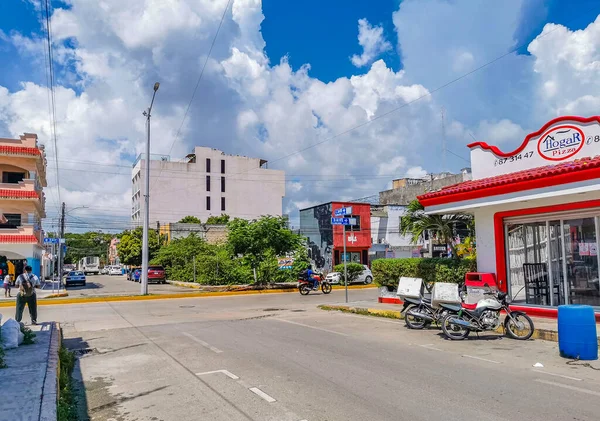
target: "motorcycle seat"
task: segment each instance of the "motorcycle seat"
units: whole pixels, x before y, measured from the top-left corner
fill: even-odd
[[[446,309],[457,312],[461,310],[461,306],[460,305],[444,303],[440,303],[440,306]]]

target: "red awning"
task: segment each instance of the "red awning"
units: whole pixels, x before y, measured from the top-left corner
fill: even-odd
[[[600,155],[593,158],[583,158],[578,160],[540,167],[482,179],[468,181],[445,187],[437,191],[427,193],[417,197],[423,206],[432,206],[469,200],[486,197],[570,183],[600,178]]]
[[[32,198],[39,199],[39,194],[35,191],[16,190],[6,189],[0,189],[0,198],[7,198],[28,199]]]
[[[0,154],[28,155],[34,156],[41,155],[41,151],[37,148],[33,147],[13,146],[5,145],[0,145]]]
[[[38,240],[35,235],[0,235],[0,244],[3,243],[5,244],[10,243],[29,243],[33,244],[34,243],[38,243]]]

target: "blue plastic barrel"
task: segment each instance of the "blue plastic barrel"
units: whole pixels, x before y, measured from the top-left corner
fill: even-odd
[[[558,307],[558,330],[559,352],[562,357],[583,360],[598,360],[598,342],[594,310],[591,306],[583,305],[562,305]]]

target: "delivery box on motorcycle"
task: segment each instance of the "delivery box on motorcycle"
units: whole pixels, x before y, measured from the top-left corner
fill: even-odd
[[[421,278],[401,277],[400,276],[397,291],[397,296],[402,299],[407,298],[419,298],[421,293],[422,289],[423,282]]]
[[[485,292],[493,291],[497,291],[497,286],[495,276],[493,273],[488,273],[470,272],[465,275],[465,284],[467,291],[467,295],[465,299],[465,304],[476,304],[485,298]]]
[[[443,303],[450,304],[460,304],[461,302],[459,292],[459,288],[458,284],[454,283],[446,283],[436,282],[433,287],[432,292],[432,306],[435,308],[439,307],[439,304]]]

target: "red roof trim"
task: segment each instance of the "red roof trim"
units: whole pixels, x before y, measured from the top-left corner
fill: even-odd
[[[527,145],[531,139],[531,138],[539,136],[551,126],[562,121],[576,121],[580,123],[587,123],[596,122],[600,123],[600,116],[594,116],[586,118],[577,116],[563,116],[554,119],[546,123],[541,129],[526,136],[522,144],[518,148],[511,152],[506,153],[501,151],[495,146],[489,145],[485,142],[476,142],[468,144],[467,147],[471,149],[479,146],[483,149],[491,151],[497,156],[507,158],[520,153]]]
[[[39,194],[35,191],[14,190],[8,189],[0,189],[0,198],[9,198],[28,199],[32,198],[39,199]]]
[[[0,235],[0,243],[38,243],[38,238],[34,235]]]
[[[593,158],[584,158],[579,160],[541,167],[483,179],[468,181],[443,188],[439,191],[427,193],[417,197],[423,206],[432,206],[463,201],[515,192],[571,183],[600,178],[600,156]]]
[[[19,155],[33,155],[31,156],[41,155],[41,151],[37,148],[33,147],[11,146],[7,145],[0,145],[0,153],[5,153]]]

